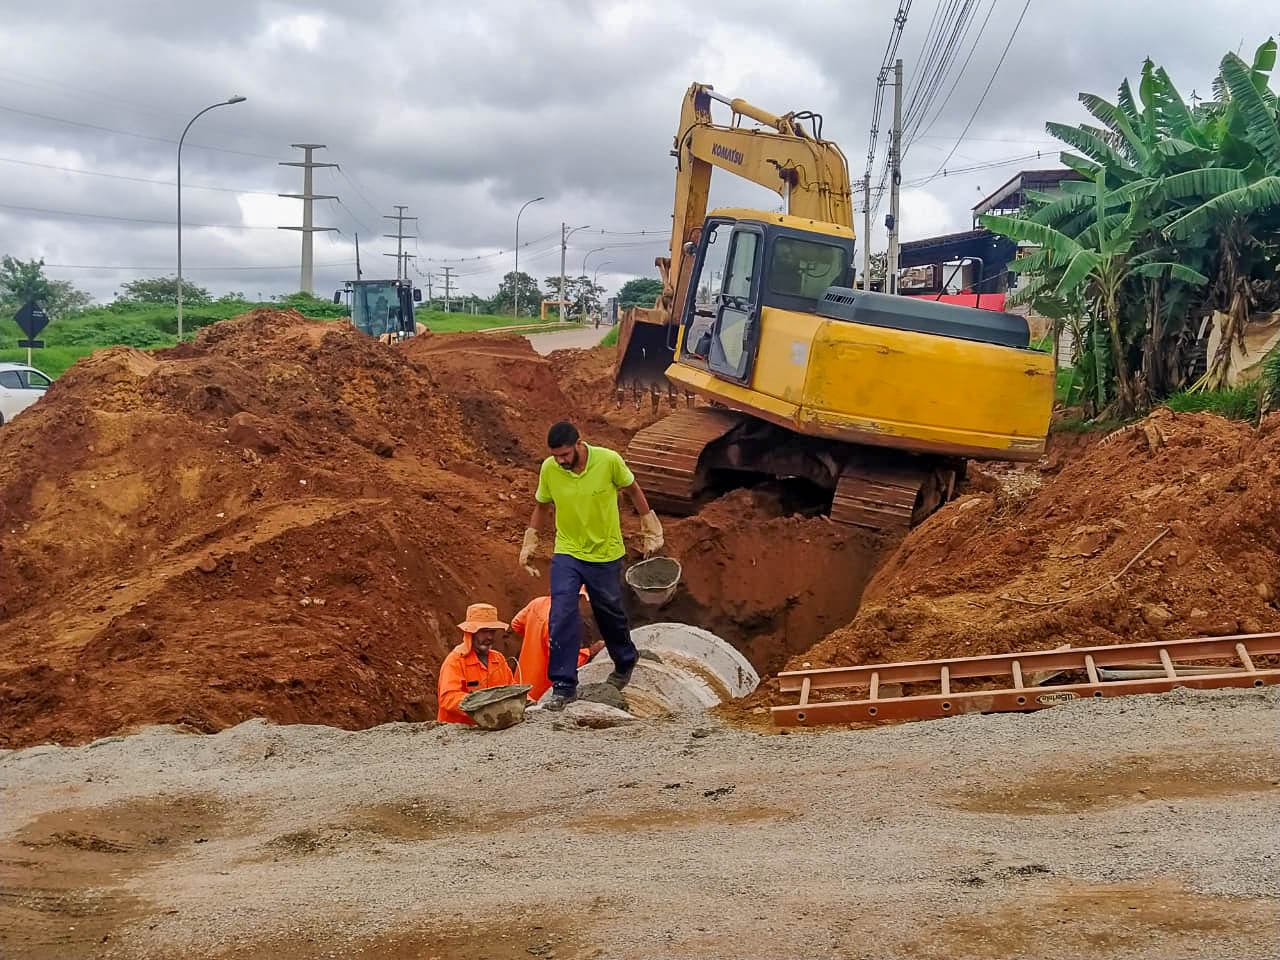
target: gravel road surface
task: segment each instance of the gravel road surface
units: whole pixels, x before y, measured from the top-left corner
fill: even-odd
[[[428,724],[392,724],[361,732],[250,722],[211,737],[158,728],[77,748],[40,747],[0,754],[0,951],[4,958],[292,960],[526,960],[534,958],[949,958],[1077,958],[1273,960],[1280,952],[1280,699],[1274,689],[1083,701],[1028,715],[975,716],[873,729],[761,734],[704,718],[640,721],[605,730],[578,729],[544,715],[499,734]]]

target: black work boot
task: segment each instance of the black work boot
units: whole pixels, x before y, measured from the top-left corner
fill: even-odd
[[[551,712],[560,712],[564,710],[568,704],[574,702],[577,698],[576,693],[568,695],[553,692],[541,705],[542,709]]]
[[[616,668],[606,677],[606,682],[620,691],[624,689],[630,682],[634,669],[634,664],[625,671],[621,671]]]

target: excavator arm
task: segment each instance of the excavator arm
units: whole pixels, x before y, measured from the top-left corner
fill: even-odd
[[[678,318],[687,293],[692,258],[685,253],[686,243],[696,243],[706,216],[712,172],[716,167],[772,190],[784,199],[788,214],[852,228],[851,192],[846,159],[837,144],[821,139],[821,118],[811,113],[772,114],[747,102],[718,95],[709,84],[694,83],[685,94],[672,153],[676,160],[675,200],[669,256],[656,259],[664,288],[653,308],[637,308],[627,311],[620,321],[619,352],[614,376],[619,385],[653,386],[672,360],[667,328]],[[729,106],[733,114],[729,124],[715,124],[710,111],[713,100]],[[743,119],[759,124],[758,128],[741,127]],[[812,132],[803,127],[805,120],[812,120]]]

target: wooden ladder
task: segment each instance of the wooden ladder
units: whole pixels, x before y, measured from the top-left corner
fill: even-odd
[[[785,671],[777,676],[783,693],[799,692],[798,703],[772,707],[773,722],[783,726],[857,722],[885,722],[937,718],[971,712],[1011,712],[1041,709],[1077,699],[1166,692],[1176,687],[1196,688],[1253,687],[1280,683],[1280,669],[1258,669],[1253,658],[1280,654],[1280,632],[1043,651],[887,664]],[[1106,680],[1099,675],[1099,668],[1146,667],[1154,664],[1163,676]],[[1064,673],[1084,674],[1084,681],[1040,686],[1033,678]],[[1225,661],[1218,670],[1179,673],[1177,666],[1203,660]],[[853,699],[811,700],[815,691],[848,690],[863,694]],[[900,684],[929,684],[931,691],[902,696]],[[953,690],[956,681],[974,681],[981,689]],[[882,696],[883,688],[893,684],[892,696]]]

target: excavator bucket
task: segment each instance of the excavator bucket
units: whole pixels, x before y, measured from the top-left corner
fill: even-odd
[[[673,361],[674,349],[668,345],[669,325],[660,321],[660,311],[643,308],[631,308],[624,312],[619,321],[618,353],[615,363],[615,384],[621,394],[629,391],[638,394],[650,393],[655,388],[665,393],[669,386],[664,373]]]

